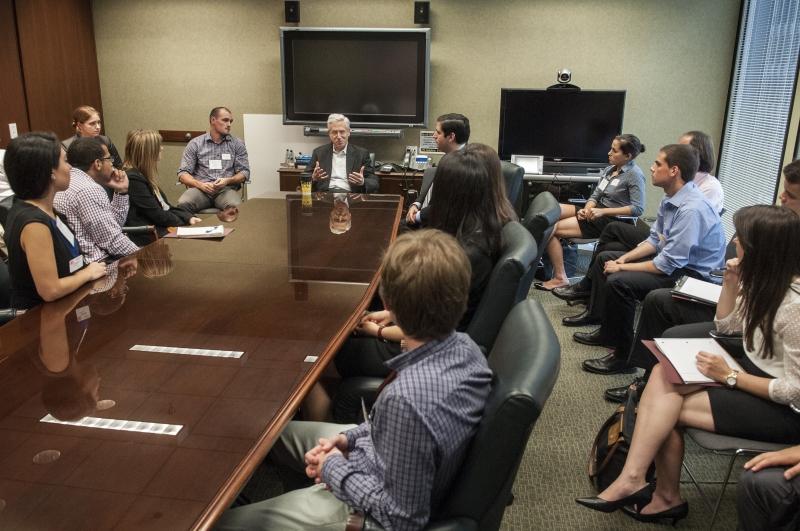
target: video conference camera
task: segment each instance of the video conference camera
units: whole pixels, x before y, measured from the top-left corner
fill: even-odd
[[[562,68],[557,71],[557,79],[558,83],[565,84],[570,83],[571,79],[571,71],[566,68]]]

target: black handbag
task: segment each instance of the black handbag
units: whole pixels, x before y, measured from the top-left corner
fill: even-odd
[[[636,414],[640,393],[644,386],[644,382],[636,381],[629,390],[626,403],[620,405],[614,413],[604,422],[595,438],[590,451],[588,465],[589,480],[597,492],[602,492],[619,476],[626,461],[635,426]],[[651,464],[645,477],[650,484],[655,480],[655,465]]]

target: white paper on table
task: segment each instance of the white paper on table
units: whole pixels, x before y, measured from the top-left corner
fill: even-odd
[[[217,226],[205,227],[177,227],[177,237],[188,236],[203,236],[214,237],[218,236],[220,237],[224,236],[224,229],[222,225],[215,225]]]
[[[698,369],[696,363],[696,357],[699,352],[703,351],[721,356],[732,369],[742,370],[741,366],[712,338],[689,339],[683,338],[655,338],[654,340],[658,348],[670,362],[681,377],[685,383],[713,383],[714,381],[701,373]]]

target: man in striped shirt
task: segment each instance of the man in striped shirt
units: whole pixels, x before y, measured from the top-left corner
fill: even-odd
[[[423,230],[398,237],[383,260],[380,294],[394,321],[405,332],[405,351],[386,363],[393,371],[380,393],[369,418],[357,426],[297,421],[290,423],[273,450],[274,459],[315,480],[317,485],[225,512],[216,529],[343,529],[352,509],[363,511],[389,530],[422,529],[445,496],[460,467],[479,422],[490,390],[491,372],[477,345],[467,336],[454,330],[466,308],[470,281],[470,264],[463,250],[453,237],[436,230]]]

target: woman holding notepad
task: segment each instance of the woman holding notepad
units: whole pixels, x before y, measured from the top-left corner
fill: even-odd
[[[723,386],[673,384],[666,380],[661,364],[655,367],[640,401],[634,435],[625,465],[619,477],[597,497],[578,498],[577,503],[607,513],[623,507],[626,513],[640,521],[679,520],[688,514],[688,504],[680,498],[679,483],[684,446],[681,428],[693,427],[726,435],[780,443],[800,443],[800,415],[792,411],[790,404],[800,404],[800,246],[790,242],[800,242],[800,217],[789,209],[760,205],[740,209],[733,218],[737,239],[737,257],[728,261],[715,321],[719,333],[742,332],[745,355],[737,360],[743,368],[742,372],[733,371],[722,358],[702,351],[697,354],[697,367],[702,374]],[[654,491],[647,483],[645,474],[652,461],[656,463],[657,483]]]

